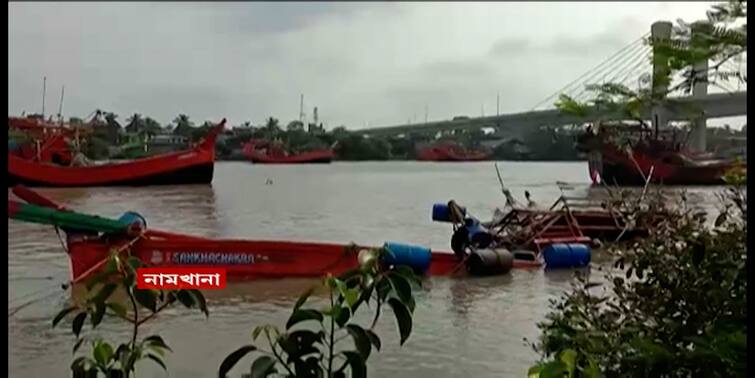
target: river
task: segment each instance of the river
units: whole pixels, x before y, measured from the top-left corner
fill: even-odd
[[[149,227],[207,236],[347,242],[378,245],[390,240],[424,245],[449,251],[450,226],[430,221],[432,203],[454,199],[483,220],[490,219],[494,206],[504,205],[493,163],[438,163],[398,162],[335,163],[328,165],[262,166],[239,162],[218,162],[212,185],[132,188],[48,189],[40,192],[77,210],[115,217],[130,209],[145,215]],[[478,377],[525,376],[528,368],[538,357],[523,339],[534,339],[539,334],[536,325],[548,311],[548,301],[570,287],[572,271],[547,272],[539,270],[515,270],[506,276],[462,279],[438,278],[427,280],[425,289],[418,293],[413,332],[406,344],[399,348],[397,325],[389,311],[381,318],[377,331],[383,340],[381,353],[371,355],[368,365],[371,377]],[[13,309],[33,299],[43,298],[9,315],[9,375],[31,377],[66,376],[72,359],[73,336],[68,322],[53,330],[51,320],[71,297],[59,287],[69,276],[67,259],[53,228],[9,221],[9,307]],[[166,359],[171,377],[214,377],[223,358],[238,347],[251,342],[251,330],[258,324],[283,325],[297,297],[313,280],[276,280],[233,284],[222,292],[207,293],[210,317],[181,308],[171,309],[145,325],[144,335],[159,332],[173,349]],[[550,205],[560,194],[556,181],[572,182],[575,195],[592,195],[585,162],[555,163],[499,162],[504,182],[520,200],[526,188],[540,205]],[[105,319],[97,333],[115,341],[127,339],[128,330],[122,323]],[[688,189],[694,202],[715,208],[715,188]],[[138,377],[166,377],[165,373],[150,361],[138,369]],[[233,371],[236,376],[248,371],[252,359],[246,359]]]

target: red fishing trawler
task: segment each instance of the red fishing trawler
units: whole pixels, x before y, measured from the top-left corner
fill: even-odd
[[[643,186],[648,179],[650,183],[672,185],[723,185],[726,173],[734,169],[746,169],[745,163],[736,159],[714,159],[708,154],[701,154],[690,151],[680,137],[678,130],[652,131],[648,128],[637,126],[606,126],[600,127],[590,127],[578,137],[577,147],[580,151],[588,153],[589,159],[588,167],[591,179],[596,184],[603,183],[611,185],[630,186]]]
[[[332,148],[315,150],[297,153],[292,153],[284,149],[282,143],[276,142],[269,142],[264,140],[254,139],[244,145],[243,152],[246,157],[254,163],[263,164],[294,164],[317,163],[330,163],[333,159],[335,154]]]
[[[426,146],[421,147],[417,149],[417,160],[424,161],[445,161],[449,162],[454,161],[460,162],[467,161],[481,161],[490,159],[493,152],[481,149],[475,150],[466,149],[454,142],[450,141],[445,142],[439,142]]]
[[[38,121],[21,118],[9,118],[9,128],[33,130],[60,129],[41,141],[37,139],[32,149],[22,147],[8,153],[8,186],[23,184],[29,186],[63,187],[110,186],[132,186],[194,184],[210,183],[213,177],[215,154],[215,141],[225,124],[225,118],[199,143],[189,150],[165,154],[124,162],[99,164],[88,162],[84,159],[76,159],[72,150],[64,148],[69,144],[65,140],[73,133],[79,132],[57,127]]]

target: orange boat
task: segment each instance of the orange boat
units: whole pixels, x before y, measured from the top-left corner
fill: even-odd
[[[71,265],[72,282],[77,283],[101,270],[114,250],[137,257],[147,266],[164,267],[192,266],[199,267],[223,267],[230,279],[247,279],[321,276],[328,273],[339,274],[358,266],[358,253],[366,247],[349,244],[260,240],[215,239],[147,229],[145,219],[136,213],[128,212],[117,220],[73,212],[23,186],[13,187],[13,194],[29,203],[9,200],[8,216],[13,219],[56,226],[66,233],[66,246]],[[431,251],[427,248],[396,243],[385,243],[385,248],[391,251],[391,256],[383,262],[393,265],[407,265],[422,273],[430,275],[448,275],[465,272],[464,263],[452,253]],[[541,262],[516,260],[511,267],[516,268],[540,267]]]
[[[335,155],[332,149],[323,149],[298,153],[290,153],[284,149],[280,143],[272,143],[262,140],[252,140],[244,145],[243,152],[246,157],[254,163],[263,164],[294,164],[317,163],[330,163],[333,159]]]
[[[490,159],[492,155],[491,151],[479,150],[468,150],[453,142],[441,142],[423,147],[417,149],[417,159],[421,161],[481,161]]]
[[[48,145],[38,146],[33,158],[8,151],[8,186],[23,184],[29,186],[63,187],[110,186],[136,186],[190,184],[204,184],[212,182],[215,157],[215,143],[217,136],[224,127],[226,121],[224,118],[204,139],[190,150],[164,154],[125,162],[77,166],[57,164],[46,158],[48,151],[44,148]]]

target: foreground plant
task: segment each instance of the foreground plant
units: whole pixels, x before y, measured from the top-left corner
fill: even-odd
[[[649,238],[629,246],[614,249],[616,270],[607,274],[607,284],[592,283],[581,275],[573,291],[553,304],[553,310],[539,326],[542,332],[540,341],[535,347],[545,360],[529,370],[530,376],[551,377],[645,376],[662,377],[683,377],[694,376],[717,377],[744,376],[747,349],[746,196],[742,187],[732,187],[723,196],[726,202],[713,227],[706,226],[704,217],[690,209],[680,208],[653,232]],[[612,286],[601,294],[595,293],[596,287]],[[741,176],[736,182],[746,182]]]
[[[327,276],[320,287],[327,291],[328,302],[324,309],[306,305],[312,294],[318,287],[314,287],[304,293],[295,304],[283,330],[271,325],[256,327],[252,333],[252,340],[256,341],[259,337],[264,336],[268,350],[252,344],[243,346],[226,357],[219,368],[219,376],[224,377],[246,354],[253,353],[257,356],[250,368],[251,373],[244,376],[259,377],[279,376],[288,377],[346,377],[348,372],[351,377],[365,377],[367,373],[366,362],[373,349],[380,350],[382,342],[374,330],[384,306],[390,306],[398,324],[401,346],[408,339],[412,328],[412,314],[415,306],[411,283],[419,284],[419,280],[410,268],[403,266],[384,268],[380,262],[384,249],[360,252],[361,266],[338,277]],[[367,327],[354,322],[354,317],[362,305],[373,306],[374,312],[371,324]]]
[[[143,265],[138,259],[131,257],[126,258],[115,251],[102,272],[92,277],[86,284],[88,294],[85,302],[65,308],[56,315],[53,321],[53,328],[68,316],[73,318],[71,327],[76,340],[73,350],[74,355],[87,340],[80,334],[88,317],[91,322],[91,330],[97,329],[106,315],[126,321],[132,325],[131,337],[129,341],[115,345],[100,338],[93,338],[88,340],[91,347],[91,354],[77,357],[72,363],[71,367],[74,377],[97,377],[100,373],[109,378],[127,378],[135,374],[135,363],[148,358],[167,370],[162,358],[170,348],[160,335],[152,335],[139,339],[139,327],[176,302],[179,302],[187,308],[198,308],[207,316],[209,315],[204,297],[198,290],[141,290],[136,287],[136,269]],[[109,299],[117,292],[125,292],[127,299],[127,306]]]

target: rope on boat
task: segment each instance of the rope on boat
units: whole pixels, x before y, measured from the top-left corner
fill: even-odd
[[[77,279],[68,281],[54,287],[54,289],[63,288],[61,289],[66,290],[71,286],[80,282],[85,277],[100,268],[109,261],[109,256],[102,260],[80,275]],[[14,315],[23,309],[31,305],[52,297],[58,294],[57,290],[46,294],[41,297],[33,299],[14,307],[9,310],[9,317]],[[142,232],[129,242],[119,247],[114,253],[119,254],[130,248],[130,247],[145,235],[143,230]],[[48,287],[29,294],[19,299],[25,299],[47,291],[53,289],[53,288]],[[60,237],[57,226],[56,231]]]

